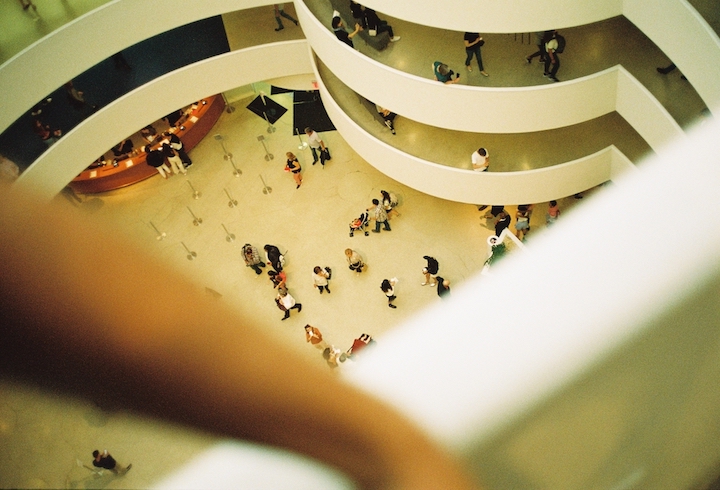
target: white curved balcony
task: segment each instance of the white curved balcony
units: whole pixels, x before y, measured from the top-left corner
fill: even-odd
[[[57,194],[91,162],[121,139],[168,113],[193,101],[261,80],[312,72],[308,52],[307,44],[304,40],[270,44],[227,53],[192,64],[162,76],[116,100],[82,122],[50,148],[22,174],[15,185],[49,198]],[[278,63],[266,63],[268,59],[278,60]],[[255,70],[248,70],[246,66],[254,66]]]

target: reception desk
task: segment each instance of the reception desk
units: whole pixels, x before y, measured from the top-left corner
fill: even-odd
[[[119,188],[133,184],[158,174],[157,170],[146,163],[146,155],[143,151],[135,155],[118,161],[116,165],[111,164],[89,168],[84,171],[68,184],[76,193],[99,193]],[[186,129],[176,128],[170,130],[181,138],[185,151],[189,151],[199,143],[210,131],[219,118],[225,106],[224,98],[220,95],[215,95],[201,100],[187,112],[187,120],[181,125]],[[156,144],[151,145],[153,149],[160,145]]]

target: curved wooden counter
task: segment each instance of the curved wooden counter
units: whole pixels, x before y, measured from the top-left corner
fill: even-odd
[[[119,188],[133,184],[155,175],[159,175],[156,169],[146,164],[146,155],[143,151],[135,156],[119,161],[117,166],[107,165],[85,170],[68,184],[77,193],[99,193]],[[188,119],[182,124],[186,129],[172,128],[171,130],[181,138],[185,151],[189,151],[197,145],[210,131],[219,118],[225,106],[224,99],[220,94],[203,99],[207,104],[200,103],[189,112]],[[154,144],[153,149],[160,145]]]

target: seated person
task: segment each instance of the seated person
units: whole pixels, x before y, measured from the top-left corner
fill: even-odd
[[[332,24],[333,30],[337,38],[352,48],[354,48],[354,45],[351,39],[360,32],[363,28],[357,22],[355,25],[355,29],[352,33],[348,33],[344,28],[344,24],[342,20],[339,16],[334,16],[332,19]]]
[[[459,82],[459,76],[461,75],[457,74],[455,79],[451,78],[454,73],[447,65],[439,61],[435,61],[433,64],[433,68],[435,80],[439,81],[445,84],[454,84]]]
[[[364,30],[367,26],[364,11],[362,6],[356,2],[351,0],[350,3],[350,9],[355,22],[360,24]]]
[[[391,42],[395,42],[401,40],[400,36],[394,36],[393,30],[391,26],[387,24],[387,22],[380,19],[374,10],[366,7],[364,11],[365,17],[365,22],[362,26],[366,25],[370,35],[372,36],[374,29],[376,35],[386,32],[388,33]]]
[[[126,158],[130,152],[132,152],[134,145],[132,141],[128,137],[122,141],[112,148],[112,151],[115,157],[122,158]]]
[[[375,106],[377,111],[383,119],[386,126],[390,129],[392,134],[396,134],[394,127],[394,120],[397,115],[394,113],[384,108],[377,104]]]

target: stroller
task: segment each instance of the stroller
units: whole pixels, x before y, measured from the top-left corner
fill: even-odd
[[[359,217],[350,222],[349,226],[350,228],[349,236],[353,238],[355,230],[360,230],[364,231],[365,236],[370,235],[366,228],[368,224],[369,218],[368,213],[363,212]]]

